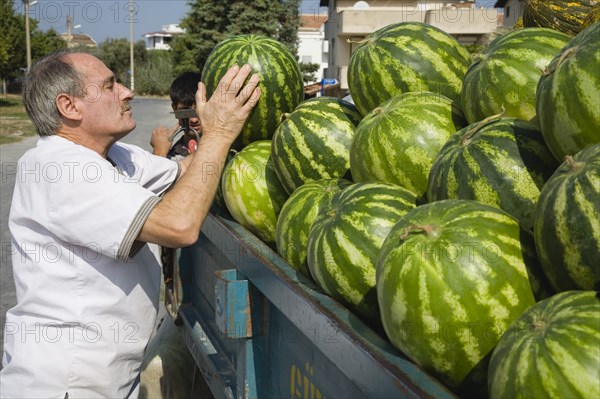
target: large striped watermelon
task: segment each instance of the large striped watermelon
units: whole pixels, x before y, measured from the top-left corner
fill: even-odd
[[[509,326],[501,338],[491,357],[488,382],[491,399],[510,398],[522,399],[539,398],[583,398],[596,399],[600,397],[600,300],[596,291],[567,291],[559,294],[535,304]]]
[[[416,195],[398,186],[384,183],[356,183],[334,195],[331,200],[322,205],[310,231],[307,250],[307,261],[312,276],[322,289],[360,315],[378,325],[380,324],[375,287],[375,263],[381,246],[387,235],[397,221],[410,210],[415,207]]]
[[[484,382],[474,377],[477,371],[486,367],[486,358],[510,323],[536,302],[528,275],[530,266],[535,270],[535,248],[515,219],[503,211],[474,201],[447,200],[420,206],[407,213],[394,227],[383,244],[377,262],[377,293],[383,326],[391,342],[426,371],[431,373],[453,389],[485,387]],[[472,391],[464,397],[474,397]]]
[[[600,75],[598,71],[600,66],[600,21],[583,31],[566,46],[550,63],[539,81],[536,106],[540,128],[548,146],[559,161],[563,161],[565,155],[573,155],[588,146],[600,142]]]
[[[379,181],[397,184],[419,195],[424,195],[427,189],[427,181],[430,169],[439,150],[453,134],[467,125],[460,109],[452,100],[440,94],[429,92],[412,92],[401,94],[393,97],[377,107],[364,118],[359,125],[350,152],[350,165],[354,181]]]
[[[537,28],[526,28],[512,31],[496,38],[469,68],[464,79],[461,97],[462,108],[469,123],[474,123],[490,116],[502,113],[507,117],[513,117],[525,120],[531,120],[535,118],[536,92],[537,85],[544,69],[558,52],[570,41],[571,37],[566,34],[551,29]]]
[[[310,278],[310,273],[307,263],[307,246],[310,229],[317,216],[321,205],[330,201],[332,196],[352,183],[347,180],[339,179],[325,179],[309,182],[296,189],[283,206],[277,220],[276,231],[276,240],[277,252],[294,268]]]
[[[437,28],[430,25],[416,22],[406,22],[389,25],[374,32],[367,36],[352,54],[349,63],[347,80],[352,97],[360,112],[365,115],[377,106],[393,96],[404,92],[419,91],[429,91],[439,93],[454,100],[459,99],[461,91],[463,78],[471,61],[468,51],[451,36]]]
[[[474,200],[503,209],[518,219],[526,229],[532,230],[536,203],[542,186],[557,168],[558,164],[546,146],[535,124],[517,119],[493,117],[471,125],[453,135],[438,154],[430,173],[428,187],[428,201],[436,201],[446,199],[465,199]]]
[[[316,180],[341,178],[348,174],[350,168],[349,153],[356,126],[361,121],[361,116],[355,106],[346,101],[330,97],[318,97],[303,102],[279,125],[272,139],[272,153],[275,169],[283,186],[289,194],[304,183]]]
[[[582,23],[591,11],[593,6],[598,3],[596,0],[525,0],[523,12],[523,22],[525,27],[538,27],[549,28],[566,33],[572,36],[576,35],[580,32]]]
[[[279,213],[287,198],[287,194],[281,185],[274,170],[271,157],[271,140],[260,140],[250,144],[232,158],[226,166],[222,176],[221,184],[224,198],[227,208],[234,219],[253,233],[259,238],[267,243],[274,243],[277,219]]]
[[[202,80],[206,85],[208,98],[214,93],[221,78],[232,65],[238,65],[249,64],[255,73],[259,74],[261,95],[260,99],[246,122],[238,139],[232,147],[238,149],[254,141],[271,138],[280,121],[282,113],[291,112],[304,98],[303,81],[299,66],[295,58],[284,45],[273,39],[262,36],[250,34],[235,36],[221,42],[213,49],[205,63],[202,72]]]
[[[574,156],[567,156],[565,162],[556,171],[543,187],[536,210],[534,228],[535,240],[539,259],[550,282],[557,291],[564,291],[574,289],[588,290],[593,289],[600,290],[600,143],[583,150]]]

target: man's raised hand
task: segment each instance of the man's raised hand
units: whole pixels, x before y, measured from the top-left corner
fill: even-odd
[[[203,129],[203,136],[209,137],[218,137],[233,142],[239,134],[244,124],[260,97],[259,78],[258,74],[253,74],[244,87],[244,83],[251,72],[251,67],[246,64],[240,68],[236,64],[222,77],[215,91],[210,99],[206,100],[206,86],[200,81],[196,95],[196,107]]]

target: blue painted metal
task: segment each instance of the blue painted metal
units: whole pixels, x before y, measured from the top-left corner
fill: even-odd
[[[269,247],[225,214],[210,214],[203,224],[201,237],[194,246],[178,251],[179,274],[184,292],[180,311],[186,327],[186,342],[216,397],[255,398],[328,398],[333,397],[412,398],[423,397],[452,398],[453,394],[393,348],[389,343],[336,301],[326,295],[312,282],[292,268]]]
[[[220,331],[228,338],[244,338],[252,336],[252,319],[250,315],[250,302],[248,281],[244,279],[239,279],[237,270],[233,269],[215,271],[217,279],[215,289],[215,319]]]
[[[321,80],[321,96],[324,96],[325,92],[325,85],[334,85],[338,83],[337,79],[325,78]]]

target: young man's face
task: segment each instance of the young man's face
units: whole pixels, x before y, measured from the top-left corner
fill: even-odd
[[[187,119],[187,126],[195,130],[200,134],[201,132],[201,125],[198,117],[194,117],[196,118],[191,118]],[[173,104],[172,102],[172,107],[174,111],[178,110],[189,109],[195,109],[195,104],[189,105],[181,103]],[[195,134],[189,130],[185,134],[190,138],[196,138]],[[186,120],[182,119],[178,119],[180,127],[186,126]]]
[[[136,126],[131,109],[130,102],[133,98],[133,93],[128,89],[116,81],[114,74],[98,59],[92,55],[77,53],[69,56],[76,69],[82,74],[85,84],[85,97],[80,101],[84,118],[82,123],[86,129],[94,134],[121,137],[132,131]]]

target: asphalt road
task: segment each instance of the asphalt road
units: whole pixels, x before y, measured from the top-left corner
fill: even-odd
[[[15,179],[15,170],[18,160],[27,149],[36,146],[37,137],[32,137],[17,143],[0,145],[1,180],[0,185],[0,229],[1,241],[0,288],[0,354],[3,350],[4,336],[4,328],[6,311],[16,304],[16,298],[10,254],[11,244],[10,233],[7,225]],[[137,145],[151,151],[149,143],[152,129],[160,124],[169,127],[174,126],[176,121],[171,112],[170,103],[168,99],[142,98],[132,100],[133,115],[137,122],[137,128],[122,141]]]

